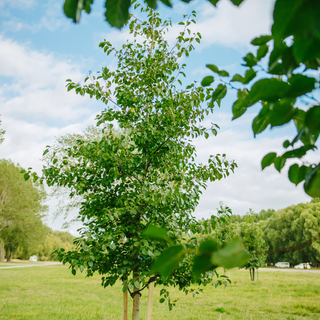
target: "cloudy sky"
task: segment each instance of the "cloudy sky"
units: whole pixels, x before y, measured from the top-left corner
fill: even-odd
[[[91,15],[84,14],[80,25],[75,25],[62,14],[62,0],[0,0],[0,110],[2,126],[6,131],[4,143],[0,147],[0,158],[9,158],[24,167],[31,167],[40,173],[42,165],[40,159],[46,145],[53,145],[55,137],[70,133],[79,133],[89,125],[95,124],[95,116],[105,108],[103,104],[85,97],[76,96],[74,92],[66,92],[65,80],[69,78],[80,83],[88,73],[98,71],[104,66],[112,66],[113,60],[105,55],[98,45],[104,38],[118,46],[127,39],[128,33],[126,29],[119,31],[108,26],[103,20],[103,0],[96,0]],[[293,125],[269,130],[254,139],[251,129],[253,114],[259,110],[256,106],[247,114],[234,122],[231,121],[231,107],[236,95],[231,93],[214,113],[212,120],[221,127],[218,136],[196,141],[199,159],[204,160],[211,154],[226,153],[228,158],[236,161],[239,167],[229,178],[208,185],[202,196],[200,204],[195,213],[198,218],[207,217],[215,213],[220,201],[232,208],[234,213],[243,215],[251,208],[256,212],[269,208],[278,209],[294,204],[311,201],[300,186],[296,187],[290,183],[285,170],[280,174],[272,167],[261,171],[260,161],[266,153],[273,151],[281,151],[285,137],[292,137],[295,132]],[[244,55],[252,49],[250,42],[255,36],[271,33],[273,0],[246,0],[238,9],[227,0],[221,0],[216,8],[204,1],[196,0],[189,5],[176,1],[173,10],[161,6],[160,11],[164,18],[171,17],[175,24],[167,39],[172,42],[176,35],[180,30],[176,24],[183,14],[189,13],[193,10],[197,11],[197,24],[193,30],[201,32],[203,40],[191,57],[183,62],[188,64],[187,81],[200,80],[211,73],[205,67],[205,63],[211,63],[227,70],[231,74],[244,72],[240,65]],[[54,221],[47,219],[47,224],[55,229],[60,229],[64,220],[61,217]],[[50,199],[50,214],[55,210],[56,199]],[[316,157],[316,153],[309,158]]]

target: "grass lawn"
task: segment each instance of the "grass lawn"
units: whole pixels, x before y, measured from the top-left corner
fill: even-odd
[[[167,305],[158,303],[159,291],[160,287],[156,287],[153,308],[153,320],[180,319],[196,320],[223,319],[314,319],[320,319],[320,273],[305,273],[264,271],[259,273],[260,281],[255,283],[250,282],[248,271],[230,270],[230,276],[233,282],[226,289],[209,286],[205,287],[204,294],[198,295],[194,298],[190,295],[185,295],[175,289],[170,290],[172,298],[179,298],[177,305],[172,311],[168,311]],[[66,266],[53,266],[7,269],[0,269],[0,319],[58,319],[67,320],[80,319],[97,320],[122,319],[122,293],[120,283],[111,288],[103,289],[100,285],[100,277],[97,275],[91,278],[86,278],[81,274],[74,277]],[[146,315],[147,289],[142,293],[142,302],[140,318],[144,320]],[[131,310],[131,298],[129,298],[129,310]]]

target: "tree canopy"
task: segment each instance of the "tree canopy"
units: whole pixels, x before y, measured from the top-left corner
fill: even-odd
[[[4,245],[7,261],[11,259],[13,251],[19,246],[24,247],[36,245],[45,237],[45,229],[41,219],[47,208],[42,203],[46,196],[43,186],[36,186],[30,181],[25,181],[23,176],[20,172],[22,168],[8,160],[0,159],[0,237]]]
[[[269,262],[287,261],[294,265],[303,262],[310,262],[316,264],[320,263],[320,202],[315,203],[303,203],[285,208],[277,211],[268,219],[266,221],[263,228],[264,230],[265,237],[270,249],[267,260]]]

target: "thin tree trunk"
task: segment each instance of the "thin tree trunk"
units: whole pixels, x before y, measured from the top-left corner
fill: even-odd
[[[257,281],[259,281],[258,269],[258,267],[256,271],[257,275]]]
[[[250,274],[250,280],[252,280],[252,270],[253,269],[249,268]]]
[[[255,281],[255,267],[254,269],[253,267],[252,272],[253,277],[251,278],[253,278],[252,281]]]
[[[128,318],[128,291],[127,291],[123,293],[123,320],[127,320]]]
[[[5,244],[6,259],[7,262],[10,262],[12,258],[12,246],[6,245]]]
[[[133,301],[132,318],[132,320],[139,320],[140,304],[140,294],[138,293],[136,294],[134,294]],[[134,282],[137,281],[139,282],[139,274],[135,272],[133,276]],[[134,291],[132,292],[138,292],[139,288],[137,288],[134,284]]]
[[[151,320],[152,312],[153,293],[154,291],[154,282],[150,282],[152,283],[149,283],[148,301],[147,309],[147,313],[146,320]]]

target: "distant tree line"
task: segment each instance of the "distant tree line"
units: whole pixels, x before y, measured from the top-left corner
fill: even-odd
[[[66,232],[53,231],[43,223],[42,219],[47,211],[47,206],[43,204],[46,199],[46,193],[43,186],[30,180],[25,181],[24,176],[21,172],[22,168],[9,160],[0,159],[0,261],[9,261],[13,258],[29,259],[30,255],[36,255],[42,260],[52,260],[56,258],[50,254],[55,250],[62,248],[72,249],[73,236]]]
[[[266,263],[270,264],[274,264],[278,262],[289,262],[291,266],[301,263],[309,262],[316,267],[320,265],[320,200],[316,198],[309,203],[303,203],[295,205],[276,211],[272,209],[262,210],[259,214],[251,210],[244,216],[236,215],[229,215],[212,231],[217,239],[223,242],[229,241],[233,238],[240,237],[249,253],[250,253],[250,260],[246,266],[249,269],[257,269]],[[209,220],[204,222],[204,226],[211,222]],[[216,218],[212,216],[211,221]]]
[[[13,257],[19,259],[29,259],[29,256],[36,255],[40,261],[57,261],[57,256],[53,252],[62,248],[66,250],[73,250],[74,246],[73,245],[73,241],[74,237],[70,233],[62,231],[53,231],[50,227],[45,226],[46,231],[46,235],[44,239],[35,246],[23,247],[19,247],[14,254]]]

